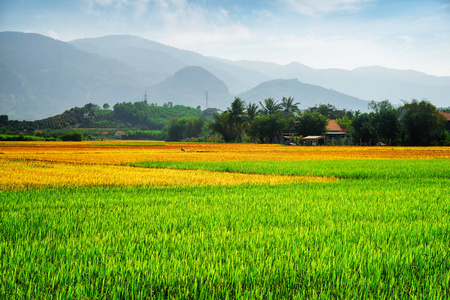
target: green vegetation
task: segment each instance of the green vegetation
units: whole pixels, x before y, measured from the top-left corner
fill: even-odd
[[[81,133],[68,133],[61,136],[61,140],[64,141],[83,141],[83,134]]]
[[[179,141],[190,138],[198,138],[203,135],[203,138],[206,139],[205,132],[207,132],[207,128],[208,120],[204,117],[197,118],[192,118],[181,120],[177,118],[170,120],[168,127],[168,136],[165,140],[172,141]]]
[[[284,134],[289,135],[295,134],[291,142],[305,136],[323,136],[327,134],[326,126],[329,119],[336,119],[342,129],[347,129],[350,135],[339,143],[344,144],[349,144],[348,137],[352,140],[353,145],[404,145],[413,146],[446,145],[450,144],[449,133],[445,128],[447,121],[432,104],[425,100],[420,101],[414,100],[410,103],[405,102],[403,106],[396,108],[387,100],[379,102],[372,101],[369,105],[371,112],[367,113],[356,112],[337,109],[332,105],[322,104],[300,112],[293,98],[283,97],[281,104],[271,97],[259,103],[261,108],[259,110],[257,105],[250,103],[246,106],[245,102],[239,98],[235,98],[228,110],[221,113],[213,114],[214,122],[210,126],[212,131],[222,136],[225,142],[256,141],[274,143],[282,143]]]
[[[0,141],[54,141],[55,139],[50,138],[46,138],[37,136],[23,135],[22,134],[18,135],[10,135],[0,134]]]
[[[148,104],[147,101],[138,101],[133,103],[125,102],[114,105],[114,118],[133,124],[143,125],[152,130],[162,130],[166,125],[168,121],[174,118],[179,118],[183,119],[193,117],[201,117],[202,113],[201,109],[197,109],[186,106],[178,105],[173,106],[171,102],[167,103],[162,106],[158,106],[155,104]]]
[[[449,159],[426,160],[289,161],[257,162],[199,162],[141,163],[135,165],[151,167],[195,168],[226,172],[273,174],[308,174],[337,177],[341,180],[325,183],[302,183],[279,185],[258,185],[211,187],[159,188],[120,188],[50,189],[0,192],[0,298],[124,298],[145,299],[172,298],[189,299],[236,298],[295,299],[314,298],[328,299],[333,298],[395,298],[445,299],[450,297],[450,186]]]
[[[329,119],[336,119],[340,126],[350,134],[337,144],[370,145],[445,146],[450,144],[450,123],[430,102],[413,100],[409,103],[405,102],[403,106],[396,108],[387,100],[379,102],[372,101],[369,105],[370,113],[353,112],[323,104],[300,111],[298,107],[300,103],[289,97],[283,97],[281,103],[272,98],[265,99],[258,105],[254,103],[247,104],[237,96],[226,111],[220,112],[215,108],[203,110],[180,105],[173,106],[170,101],[161,106],[144,101],[116,103],[111,111],[107,102],[103,107],[90,103],[81,108],[74,108],[56,116],[34,122],[9,120],[7,115],[0,115],[0,134],[14,135],[21,134],[33,135],[49,139],[60,139],[64,135],[76,132],[84,135],[86,139],[116,139],[115,131],[122,131],[126,133],[122,138],[127,139],[142,139],[176,141],[214,141],[239,142],[284,143],[284,135],[292,138],[290,142],[299,143],[300,138],[309,135],[322,136],[326,134],[326,126]],[[333,144],[329,139],[327,144]]]
[[[155,104],[149,104],[145,101],[131,103],[127,102],[119,103],[115,105],[113,110],[109,110],[109,104],[105,103],[102,108],[95,104],[90,103],[81,108],[76,107],[66,111],[62,114],[41,120],[33,121],[23,121],[9,120],[7,115],[0,115],[0,134],[11,135],[16,135],[26,132],[28,136],[42,137],[44,139],[60,139],[64,140],[67,136],[75,133],[84,135],[85,139],[95,139],[100,140],[116,138],[115,131],[124,131],[127,135],[122,139],[134,139],[165,140],[169,138],[168,130],[170,121],[176,119],[182,122],[187,122],[184,120],[193,120],[205,123],[210,116],[218,110],[211,108],[204,111],[185,106],[179,105],[174,106],[169,102],[160,107]],[[199,135],[190,135],[192,130],[188,129],[183,129],[187,136],[183,136],[179,139],[171,139],[178,140],[193,137],[198,137]]]

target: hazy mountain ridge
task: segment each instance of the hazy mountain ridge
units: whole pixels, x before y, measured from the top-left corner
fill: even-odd
[[[284,97],[293,97],[296,102],[300,102],[299,107],[303,109],[321,104],[331,104],[340,109],[356,110],[367,111],[369,102],[361,99],[343,94],[336,91],[313,85],[300,82],[296,79],[278,79],[262,83],[253,89],[238,95],[243,99],[249,102],[258,103],[263,99],[271,97],[279,101]]]
[[[52,39],[41,35],[16,32],[2,32],[0,38],[0,114],[6,114],[12,119],[23,119],[32,120],[52,116],[72,107],[92,102],[98,104],[108,103],[113,106],[116,102],[143,100],[144,92],[148,90],[148,101],[162,104],[169,101],[178,104],[206,107],[205,92],[209,94],[209,107],[226,109],[237,94],[246,102],[258,102],[271,96],[280,101],[282,96],[293,97],[305,107],[321,103],[330,103],[340,108],[367,110],[367,102],[359,99],[373,100],[388,99],[392,101],[428,98],[435,106],[448,106],[448,96],[450,92],[450,77],[437,77],[414,71],[393,70],[381,67],[362,67],[350,71],[337,69],[314,69],[296,62],[285,65],[254,61],[232,61],[216,58],[206,57],[194,52],[179,49],[134,36],[110,36],[99,38],[78,40],[68,43]],[[276,79],[295,79],[299,81],[276,81]]]
[[[149,79],[153,84],[158,82],[158,79],[169,76],[180,69],[189,66],[199,66],[210,72],[225,82],[232,93],[237,94],[252,87],[270,78],[256,71],[246,68],[238,66],[234,66],[228,63],[213,59],[191,51],[183,50],[138,37],[134,36],[127,36],[115,35],[106,37],[75,40],[70,43],[82,50],[117,59],[140,70],[157,70],[158,72],[155,77]],[[153,61],[149,60],[144,55],[136,56],[137,51],[153,51],[159,55],[159,59]],[[134,63],[137,58],[139,58],[138,64]]]
[[[158,102],[171,102],[193,107],[201,106],[202,109],[206,109],[206,92],[208,92],[208,106],[222,109],[226,109],[233,98],[229,93],[227,85],[208,71],[198,66],[190,66],[180,70],[162,82],[152,87],[148,90],[148,96],[151,101],[155,100]]]
[[[0,82],[0,103],[1,113],[9,115],[11,119],[26,119],[31,120],[46,117],[60,113],[69,108],[78,105],[83,105],[90,101],[97,102],[115,102],[128,98],[141,90],[144,83],[138,73],[130,67],[118,61],[83,52],[69,44],[36,34],[5,32],[0,34],[0,63],[3,67],[1,77],[7,76],[9,80]]]
[[[412,70],[401,70],[391,69],[379,66],[374,66],[362,67],[351,70],[333,69],[314,69],[302,64],[295,62],[285,65],[264,62],[242,61],[233,62],[229,61],[230,63],[252,69],[262,73],[274,79],[289,79],[296,78],[302,82],[333,89],[342,93],[363,99],[380,101],[388,99],[392,102],[398,102],[402,100],[410,101],[412,99],[427,99],[437,106],[447,106],[450,101],[448,96],[450,93],[450,76],[439,77]]]

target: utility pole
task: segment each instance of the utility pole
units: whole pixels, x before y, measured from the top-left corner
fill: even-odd
[[[208,109],[208,91],[206,91],[206,109]]]

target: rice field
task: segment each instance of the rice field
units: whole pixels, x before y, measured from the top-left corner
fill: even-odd
[[[378,298],[449,299],[450,293],[450,149],[445,147],[404,148],[388,147],[299,147],[247,144],[197,144],[130,142],[106,143],[10,142],[0,144],[0,298],[11,299],[282,299]]]

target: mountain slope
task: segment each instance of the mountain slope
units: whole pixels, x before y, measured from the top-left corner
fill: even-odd
[[[12,32],[1,32],[0,37],[0,75],[2,79],[0,83],[0,109],[2,114],[6,114],[12,119],[24,119],[31,120],[43,118],[60,113],[73,106],[81,106],[89,102],[99,103],[114,102],[130,98],[130,95],[143,94],[143,86],[145,85],[139,73],[130,67],[115,60],[101,57],[83,52],[69,44],[36,34]]]
[[[208,92],[208,106],[217,108],[226,109],[234,98],[229,93],[228,88],[225,83],[203,68],[195,66],[191,66],[180,70],[162,82],[150,88],[148,92],[149,101],[155,100],[160,103],[170,101],[174,104],[180,104],[195,107],[199,105],[204,109],[206,108],[206,92]]]
[[[248,68],[264,74],[272,79],[276,79],[280,78],[287,79],[297,78],[301,81],[307,83],[333,89],[340,92],[360,98],[381,101],[387,99],[394,103],[403,100],[409,101],[412,99],[427,99],[437,106],[448,106],[450,90],[450,76],[438,77],[419,72],[410,70],[400,70],[390,69],[378,66],[366,67],[358,68],[350,71],[339,69],[314,69],[302,64],[296,62],[286,65],[281,65],[263,62],[240,61],[229,63]]]
[[[134,36],[122,35],[105,36],[107,37],[81,39],[70,42],[71,44],[84,51],[98,54],[116,59],[150,75],[148,79],[150,84],[154,84],[186,66],[199,66],[207,70],[226,83],[232,93],[235,94],[247,90],[264,81],[268,80],[268,77],[256,71],[243,67],[230,64],[218,59],[210,58],[191,51],[183,50],[172,47],[142,38]]]
[[[367,111],[369,101],[362,100],[351,96],[346,95],[330,89],[326,89],[321,87],[303,83],[295,79],[279,79],[262,83],[258,86],[250,90],[239,95],[239,97],[248,103],[249,102],[257,103],[263,99],[271,97],[281,102],[282,97],[293,97],[296,102],[300,102],[300,108],[305,108],[312,107],[319,104],[327,104],[329,103],[340,109],[344,108],[354,110]]]

